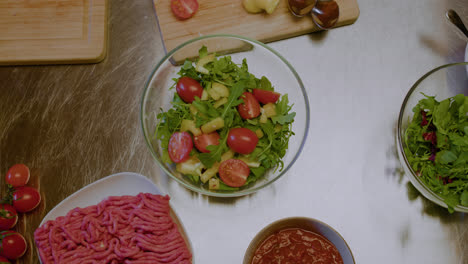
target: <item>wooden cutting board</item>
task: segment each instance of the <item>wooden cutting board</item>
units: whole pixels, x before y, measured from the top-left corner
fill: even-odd
[[[0,0],[0,65],[37,64],[89,63],[101,61],[106,56],[107,34],[107,16],[108,4],[107,0]]]
[[[199,5],[199,9],[195,15],[191,18],[183,21],[177,19],[173,14],[170,7],[170,0],[153,0],[159,25],[166,51],[170,51],[187,40],[203,35],[219,33],[240,35],[255,39],[264,42],[269,42],[310,33],[319,30],[313,23],[310,16],[299,18],[292,15],[289,10],[287,4],[287,0],[280,0],[276,10],[270,15],[265,13],[259,14],[250,14],[245,11],[242,5],[242,0],[198,0]],[[356,0],[336,0],[340,7],[340,16],[336,27],[351,24],[357,20],[360,11]]]

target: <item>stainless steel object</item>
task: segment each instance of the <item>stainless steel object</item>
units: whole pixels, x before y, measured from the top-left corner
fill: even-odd
[[[314,7],[313,7],[311,12],[312,18],[314,22],[320,29],[327,30],[332,28],[337,22],[339,18],[339,7],[338,3],[334,0],[318,0]]]
[[[301,17],[310,14],[310,13],[318,0],[287,0],[288,6],[291,12],[296,16]]]
[[[451,9],[446,12],[446,18],[462,32],[467,39],[468,41],[468,30],[461,19],[459,15],[452,9]]]

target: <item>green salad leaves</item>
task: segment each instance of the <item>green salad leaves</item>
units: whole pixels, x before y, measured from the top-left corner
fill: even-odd
[[[443,198],[448,207],[449,211],[453,213],[453,207],[459,205],[468,206],[468,97],[461,94],[455,96],[439,102],[432,96],[425,96],[413,109],[414,115],[412,120],[405,132],[404,138],[406,143],[404,150],[410,164],[413,169],[428,188]]]
[[[262,134],[253,152],[242,157],[254,160],[261,164],[250,168],[250,174],[247,179],[246,185],[256,181],[263,176],[268,169],[277,169],[282,170],[284,166],[282,159],[286,153],[288,146],[289,138],[294,135],[291,125],[295,117],[295,112],[291,112],[292,107],[289,103],[287,94],[282,95],[276,104],[276,115],[270,118],[265,122],[261,122],[259,117],[251,119],[242,119],[236,107],[244,101],[240,98],[244,92],[250,92],[254,89],[260,89],[274,92],[274,88],[268,78],[264,77],[258,78],[249,72],[247,62],[244,58],[241,64],[234,63],[230,56],[214,57],[202,65],[203,69],[201,72],[197,63],[210,55],[204,46],[199,52],[199,58],[194,62],[186,60],[178,73],[181,77],[174,79],[173,90],[179,78],[186,76],[197,80],[205,90],[209,91],[214,82],[222,84],[229,89],[229,94],[222,105],[216,105],[216,100],[209,98],[203,100],[197,97],[192,103],[185,103],[175,92],[172,102],[172,108],[165,112],[161,110],[157,117],[159,122],[155,132],[155,137],[160,141],[160,145],[163,149],[163,162],[172,163],[167,151],[170,137],[175,132],[180,131],[182,120],[193,120],[197,129],[215,118],[222,118],[224,122],[224,127],[218,130],[220,138],[219,145],[211,145],[207,147],[210,153],[201,153],[194,148],[190,154],[197,157],[207,170],[222,160],[222,155],[228,151],[227,139],[230,129],[240,127],[247,128]],[[237,188],[230,187],[221,182],[219,190],[236,190]],[[199,182],[199,175],[185,175],[196,183]]]

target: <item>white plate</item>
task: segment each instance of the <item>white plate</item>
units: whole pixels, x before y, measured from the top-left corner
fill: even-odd
[[[71,210],[77,207],[85,207],[97,204],[106,198],[110,196],[135,195],[142,193],[149,193],[163,195],[163,193],[147,178],[139,174],[128,172],[123,172],[108,176],[84,187],[65,199],[55,207],[45,216],[40,225],[41,226],[47,221],[55,219],[60,216],[64,216]],[[188,247],[192,255],[192,263],[194,258],[191,244],[186,234],[185,229],[176,214],[173,208],[171,206],[171,215],[174,221],[179,226],[179,231],[185,239]]]

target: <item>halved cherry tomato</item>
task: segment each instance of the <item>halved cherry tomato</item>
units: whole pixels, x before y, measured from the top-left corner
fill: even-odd
[[[198,9],[199,6],[197,0],[171,0],[171,7],[172,11],[176,17],[183,20],[191,17],[195,14]]]
[[[22,235],[14,231],[10,230],[8,231],[4,231],[0,232],[0,255],[8,259],[14,260],[19,258],[23,256],[26,251],[27,247],[26,241]]]
[[[7,261],[9,260],[4,257],[0,256],[0,264],[11,264],[11,262]]]
[[[253,89],[253,94],[256,99],[263,104],[274,103],[276,103],[280,97],[280,94],[276,92],[258,89]]]
[[[169,141],[168,150],[169,156],[172,161],[176,163],[180,163],[185,161],[190,157],[190,153],[193,148],[193,144],[192,139],[189,133],[187,132],[177,132],[173,133]]]
[[[213,132],[208,134],[203,134],[199,136],[195,136],[194,139],[194,143],[196,148],[201,152],[205,153],[209,153],[210,151],[205,147],[212,145],[219,145],[219,141],[220,137],[218,133],[217,132]]]
[[[252,130],[245,128],[234,128],[229,131],[227,142],[228,146],[234,151],[241,154],[248,154],[254,151],[259,139],[256,134]]]
[[[200,98],[202,97],[203,89],[199,82],[194,79],[190,78],[191,77],[184,76],[179,79],[176,86],[176,90],[178,94],[184,102],[188,103],[192,103],[195,99],[195,97],[199,97]]]
[[[17,212],[19,212],[23,213],[31,211],[36,208],[39,204],[41,200],[41,197],[38,191],[34,188],[26,186],[24,186],[16,189],[13,193],[13,205]]]
[[[236,159],[229,159],[224,161],[220,164],[219,171],[219,175],[222,181],[227,185],[233,187],[240,187],[245,184],[250,173],[250,170],[248,166],[244,161]]]
[[[1,204],[0,207],[0,230],[7,230],[12,228],[16,225],[18,218],[17,213],[14,207],[8,204]]]
[[[242,118],[247,119],[251,119],[256,117],[260,115],[260,105],[256,98],[254,97],[252,93],[246,92],[245,91],[241,97],[242,100],[243,98],[244,103],[239,104],[237,107],[238,111]]]
[[[28,167],[26,165],[22,164],[14,164],[8,171],[6,175],[6,182],[14,187],[18,187],[26,185],[29,180],[30,176],[30,172]]]

